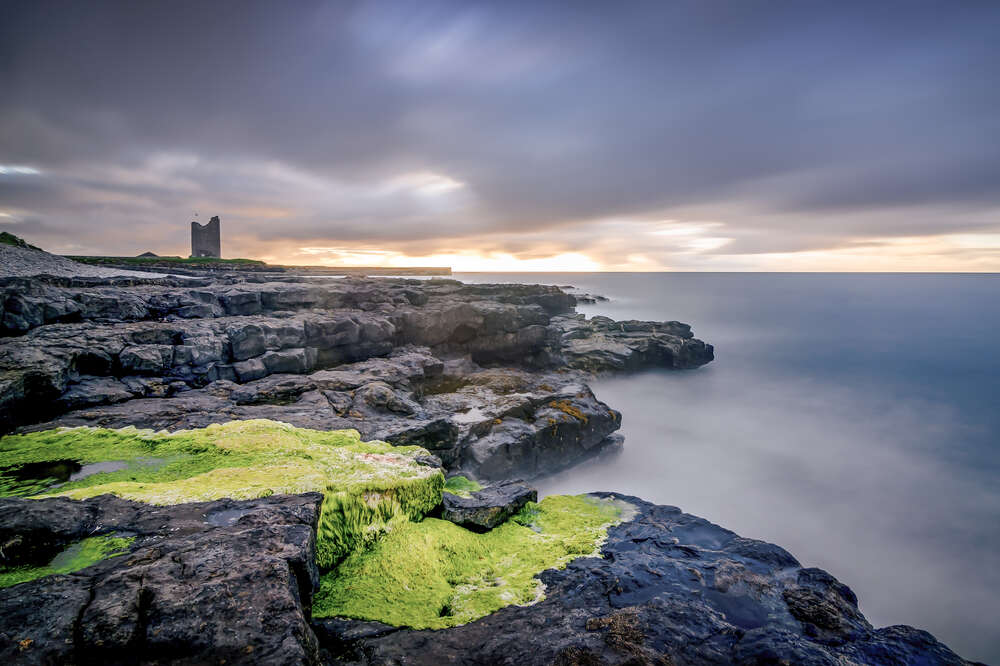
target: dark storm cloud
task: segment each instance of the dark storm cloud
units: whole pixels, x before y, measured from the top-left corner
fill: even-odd
[[[732,244],[715,252],[762,252],[836,245],[849,239],[996,228],[994,212],[1000,205],[1000,86],[1000,7],[993,3],[739,2],[573,3],[509,3],[49,2],[10,0],[0,10],[0,163],[40,169],[37,176],[0,177],[0,206],[61,228],[111,229],[127,220],[136,238],[108,232],[108,241],[130,248],[164,222],[180,222],[198,208],[238,218],[246,233],[261,240],[344,241],[449,244],[501,234],[498,245],[524,249],[530,234],[548,230],[569,249],[587,249],[570,231],[607,218],[719,220]]]

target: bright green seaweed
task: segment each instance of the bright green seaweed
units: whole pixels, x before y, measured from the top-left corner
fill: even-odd
[[[396,447],[380,441],[362,442],[356,430],[315,431],[267,420],[248,420],[171,433],[135,429],[65,428],[0,438],[0,494],[39,497],[61,495],[79,499],[110,493],[129,499],[163,505],[223,498],[247,499],[283,493],[323,492],[325,498],[318,537],[319,565],[329,568],[354,548],[371,542],[394,516],[417,520],[439,503],[444,480],[439,470],[417,463],[415,458],[428,452],[417,446]],[[54,487],[32,479],[18,479],[26,464],[73,459],[79,463],[122,462],[126,468],[115,471],[102,472]]]
[[[84,539],[70,545],[44,566],[19,566],[0,570],[0,589],[50,575],[76,572],[105,559],[124,554],[133,541],[133,537],[126,538],[107,536],[98,536]]]
[[[620,503],[588,497],[553,496],[529,505],[504,525],[482,534],[424,515],[440,504],[443,490],[466,495],[481,488],[476,482],[456,476],[446,482],[441,471],[415,461],[427,451],[417,446],[395,447],[381,441],[362,442],[357,431],[314,431],[268,420],[250,420],[173,433],[134,429],[66,428],[0,438],[0,495],[90,497],[105,493],[159,505],[223,498],[248,499],[280,493],[322,492],[324,497],[317,535],[317,562],[326,572],[312,610],[316,617],[339,615],[419,628],[439,628],[466,623],[510,604],[530,604],[544,597],[544,587],[535,576],[545,569],[561,567],[574,558],[596,553],[610,526],[621,519]],[[0,573],[3,586],[83,567],[119,551],[129,544],[85,540],[70,570],[54,561],[44,567],[15,569]],[[97,463],[116,463],[116,468],[62,483],[55,478],[33,478],[29,471],[68,477],[67,470]]]
[[[428,518],[420,522],[400,522],[369,549],[355,551],[335,570],[324,575],[312,609],[315,617],[342,616],[416,628],[442,628],[466,623],[512,604],[526,605],[544,598],[544,587],[535,576],[547,568],[562,568],[572,559],[597,553],[609,526],[620,521],[621,510],[615,502],[583,496],[551,496],[527,508],[506,523],[486,533],[475,533],[446,521]]]
[[[460,475],[447,478],[444,485],[444,490],[449,493],[463,497],[468,497],[473,493],[482,489],[482,485],[477,482]]]

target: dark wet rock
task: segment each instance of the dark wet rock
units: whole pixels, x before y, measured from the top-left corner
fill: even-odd
[[[237,381],[242,382],[248,382],[266,377],[270,372],[262,359],[256,358],[238,362],[232,364],[232,369]]]
[[[262,357],[263,364],[270,374],[283,373],[306,373],[314,368],[316,361],[316,351],[312,349],[299,348],[279,351],[268,351]]]
[[[546,587],[546,600],[528,607],[511,606],[467,625],[436,631],[393,630],[382,625],[341,620],[313,623],[322,643],[343,658],[366,664],[589,664],[600,665],[675,664],[795,664],[833,666],[837,664],[968,664],[928,633],[909,627],[873,628],[859,611],[853,592],[823,570],[801,568],[794,558],[778,546],[748,539],[673,507],[652,505],[635,498],[598,493],[630,503],[637,511],[633,519],[611,528],[600,556],[576,559],[563,570],[548,570],[540,576]]]
[[[171,364],[173,359],[173,346],[158,344],[145,344],[126,347],[118,355],[120,365],[125,374],[154,375],[162,375]]]
[[[478,531],[490,530],[504,522],[519,511],[529,502],[537,501],[537,490],[519,481],[507,481],[484,487],[479,491],[471,493],[469,497],[463,497],[446,492],[443,494],[441,517],[464,527]]]
[[[311,598],[319,583],[314,561],[315,533],[321,495],[311,494],[244,501],[223,500],[166,507],[151,506],[107,496],[80,501],[61,498],[36,500],[0,499],[0,538],[6,565],[43,561],[70,542],[96,535],[135,536],[129,552],[68,575],[53,575],[0,590],[0,659],[7,664],[139,663],[218,664],[319,664],[318,642],[308,624]]]
[[[377,622],[370,622],[347,620],[333,617],[313,620],[312,626],[321,644],[325,663],[330,664],[350,664],[363,663],[364,655],[358,652],[358,645],[360,640],[380,637],[398,631],[398,627]]]
[[[310,390],[313,386],[306,377],[299,375],[273,375],[259,381],[247,383],[242,385],[221,381],[213,383],[208,390],[215,395],[227,395],[232,402],[238,405],[269,404],[288,404],[294,401],[304,393]]]
[[[67,391],[59,397],[57,404],[61,409],[71,410],[105,404],[111,404],[130,400],[140,394],[127,384],[112,377],[81,377],[79,381],[69,387]],[[137,384],[136,389],[142,390]]]

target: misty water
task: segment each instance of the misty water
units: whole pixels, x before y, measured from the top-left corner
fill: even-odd
[[[679,507],[745,535],[783,545],[805,565],[826,568],[857,592],[862,610],[874,625],[909,624],[928,630],[965,657],[1000,664],[1000,353],[996,344],[1000,321],[1000,275],[906,274],[591,273],[587,274],[456,274],[462,281],[570,284],[612,300],[577,309],[620,319],[675,319],[692,324],[696,336],[716,345],[716,361],[696,371],[656,371],[599,380],[592,385],[598,397],[623,413],[624,452],[612,460],[583,464],[538,484],[542,494],[612,490]]]

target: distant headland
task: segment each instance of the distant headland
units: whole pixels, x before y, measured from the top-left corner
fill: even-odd
[[[136,256],[64,255],[69,259],[83,263],[121,269],[160,272],[169,268],[169,272],[184,274],[187,269],[201,273],[205,271],[231,271],[269,273],[288,273],[335,276],[344,275],[358,276],[387,275],[431,276],[452,275],[451,267],[323,266],[293,266],[268,264],[259,260],[243,258],[222,259],[221,244],[221,221],[219,216],[214,216],[204,225],[191,221],[191,255],[186,258],[178,256],[161,256],[149,251]]]

